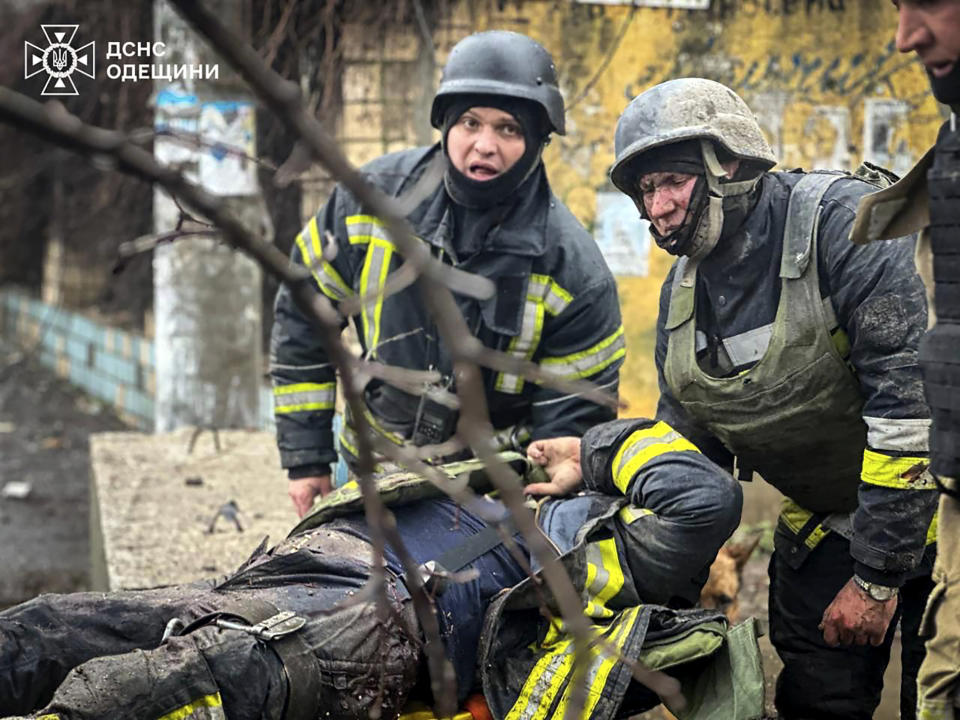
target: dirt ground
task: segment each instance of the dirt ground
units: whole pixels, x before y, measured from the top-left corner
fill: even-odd
[[[68,592],[89,587],[89,437],[92,433],[128,429],[100,403],[77,391],[21,351],[0,341],[0,569],[0,608],[28,599],[42,592]],[[766,624],[767,566],[769,555],[759,550],[744,569],[740,598],[742,618],[753,615]],[[779,502],[776,492],[759,483],[745,486],[745,526],[753,528],[775,519]],[[898,717],[897,706],[899,663],[893,660],[888,671],[883,703],[874,720],[893,720]],[[760,642],[767,679],[768,708],[772,715],[773,684],[780,664],[765,635]],[[25,483],[31,491],[25,498],[9,497],[12,483]],[[643,717],[660,717],[658,710]]]
[[[76,390],[39,365],[27,354],[0,342],[0,569],[0,607],[17,603],[43,592],[67,592],[87,588],[89,566],[88,517],[89,438],[91,433],[125,429],[125,425],[101,405]],[[28,490],[26,497],[19,497],[18,489]]]

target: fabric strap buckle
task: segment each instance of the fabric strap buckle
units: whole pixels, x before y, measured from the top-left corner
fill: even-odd
[[[306,623],[305,619],[289,611],[283,611],[253,625],[226,619],[222,617],[215,618],[214,623],[218,628],[241,631],[253,636],[262,641],[268,642],[285,637],[301,629]]]

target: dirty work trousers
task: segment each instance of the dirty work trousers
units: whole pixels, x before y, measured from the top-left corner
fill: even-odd
[[[926,656],[919,672],[917,717],[921,720],[953,720],[960,715],[956,708],[957,691],[960,686],[960,502],[953,496],[942,494],[939,506],[939,549],[935,564],[933,578],[936,583],[923,624],[922,634],[926,639]],[[960,490],[960,481],[942,477],[942,482],[951,490]]]
[[[240,571],[218,585],[212,582],[142,591],[42,596],[0,614],[0,716],[31,713],[64,720],[247,719],[281,720],[288,690],[283,664],[269,645],[243,632],[208,626],[160,644],[167,621],[176,617],[188,622],[224,607],[224,603],[253,597],[308,618],[298,635],[317,660],[321,681],[314,716],[355,720],[366,718],[376,697],[384,717],[395,716],[416,680],[420,642],[409,600],[391,576],[387,582],[393,618],[385,623],[378,618],[375,601],[359,593],[370,575],[369,544],[343,532],[321,528],[288,540],[271,550],[254,556]]]
[[[924,655],[923,642],[918,632],[926,600],[932,587],[929,571],[908,581],[901,589],[897,612],[883,644],[878,647],[857,645],[832,647],[827,646],[818,627],[826,608],[853,574],[853,561],[849,553],[849,541],[832,531],[810,552],[798,569],[790,566],[783,552],[775,552],[770,561],[769,615],[771,640],[785,666],[777,679],[775,702],[779,717],[785,720],[870,720],[881,699],[883,680],[897,623],[901,625],[902,659],[901,692],[901,718],[908,720],[915,717],[917,673]],[[929,569],[929,559],[925,557],[923,567]]]

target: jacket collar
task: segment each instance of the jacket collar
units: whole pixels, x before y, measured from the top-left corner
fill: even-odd
[[[548,183],[545,170],[541,164],[518,190],[519,198],[501,223],[493,227],[487,235],[479,254],[508,254],[519,256],[536,257],[544,254],[546,250],[546,227],[548,212],[555,202]],[[419,221],[414,221],[418,234],[433,246],[447,251],[451,248],[455,226],[453,202],[441,182],[435,191],[428,197],[420,207],[426,207]]]

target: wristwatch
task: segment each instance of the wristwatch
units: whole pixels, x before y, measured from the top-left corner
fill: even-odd
[[[860,589],[861,589],[874,600],[880,602],[885,602],[897,595],[899,588],[881,585],[869,582],[854,574],[853,579]]]

